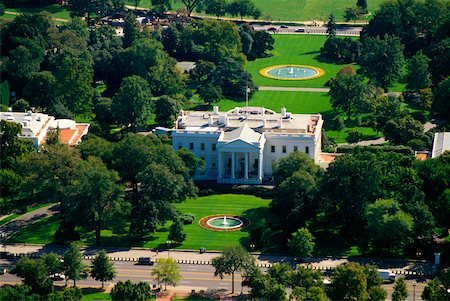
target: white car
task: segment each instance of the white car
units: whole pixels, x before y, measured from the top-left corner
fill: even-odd
[[[52,279],[54,281],[62,281],[66,279],[66,276],[64,274],[56,273],[52,275],[51,274],[50,279]]]

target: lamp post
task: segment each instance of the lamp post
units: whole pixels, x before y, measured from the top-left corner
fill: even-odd
[[[170,258],[170,246],[172,242],[170,241],[172,240],[167,240],[166,242],[168,246],[168,258]]]
[[[416,285],[416,281],[414,280],[412,284],[413,286],[413,301],[415,301],[415,293]]]

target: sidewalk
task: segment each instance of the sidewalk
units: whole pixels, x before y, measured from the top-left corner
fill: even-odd
[[[189,264],[210,265],[212,258],[219,256],[220,252],[206,252],[202,254],[195,251],[184,251],[166,250],[157,252],[149,249],[136,248],[106,247],[83,247],[81,251],[85,254],[85,259],[90,260],[101,250],[105,250],[113,261],[136,261],[140,257],[151,257],[157,260],[161,258],[166,258],[170,257],[181,264]],[[303,262],[299,264],[312,269],[321,270],[330,270],[340,265],[350,262],[357,262],[363,265],[368,264],[376,265],[380,268],[387,268],[391,269],[398,274],[421,275],[428,275],[432,274],[433,268],[432,262],[411,260],[395,259],[361,258],[314,257],[308,258]],[[62,255],[67,247],[56,245],[5,245],[2,251],[10,252],[14,254],[35,255],[52,252]],[[293,258],[290,256],[267,254],[254,255],[258,265],[262,267],[268,267],[274,264],[285,262],[290,264],[294,264]]]

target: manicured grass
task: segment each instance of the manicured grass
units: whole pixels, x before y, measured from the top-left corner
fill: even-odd
[[[0,225],[2,225],[14,219],[27,213],[37,210],[54,203],[42,203],[44,204],[39,204],[35,206],[28,208],[27,209],[25,213],[16,213],[12,214],[5,218],[1,220],[0,221]]]
[[[279,0],[275,1],[265,0],[254,0],[255,5],[262,11],[261,19],[268,19],[274,21],[310,21],[311,19],[318,20],[326,20],[332,12],[338,21],[344,21],[343,17],[345,8],[355,6],[356,2],[352,0]],[[383,0],[373,0],[368,2],[368,10],[373,14],[379,7]],[[140,1],[138,6],[148,8],[151,6],[149,1]],[[172,7],[175,10],[184,6],[181,3],[175,2]],[[133,1],[127,0],[126,3],[130,5],[134,6]]]
[[[239,231],[227,232],[219,232],[207,230],[200,227],[198,223],[201,218],[208,215],[219,214],[229,214],[243,216],[251,222],[264,216],[267,214],[267,207],[270,201],[249,195],[227,194],[221,195],[213,195],[191,199],[187,201],[176,205],[176,209],[182,213],[191,213],[195,215],[195,221],[190,225],[185,225],[184,229],[187,235],[185,242],[181,245],[172,247],[178,249],[188,249],[197,250],[202,246],[209,250],[221,250],[225,247],[231,244],[246,244],[249,236],[249,230],[251,225]],[[59,220],[58,216],[54,216],[42,220],[20,231],[9,240],[9,242],[22,242],[40,244],[47,244],[53,242],[54,235],[59,225]],[[137,244],[130,244],[126,235],[122,236],[115,234],[110,230],[106,230],[102,231],[102,241],[105,245],[138,246],[142,246],[147,248],[166,247],[166,243],[171,223],[169,222],[158,228],[157,232],[144,237],[144,242]],[[82,233],[82,242],[86,244],[90,244],[94,243],[94,232]]]
[[[22,5],[18,4],[13,7],[11,7],[7,5],[5,10],[8,12],[21,13],[37,13],[42,11],[46,11],[50,13],[53,17],[54,18],[58,19],[69,20],[71,19],[70,14],[66,7],[59,6],[58,4],[49,5],[45,6],[40,6]],[[2,17],[8,17],[15,16],[10,14],[6,14]]]
[[[285,91],[256,91],[249,101],[249,106],[255,106],[264,107],[279,112],[283,106],[290,112],[300,114],[303,113],[316,113],[325,112],[331,110],[330,97],[327,93],[307,92]],[[232,109],[238,106],[245,106],[245,100],[239,101],[226,99],[221,101],[217,104],[222,112],[224,111]]]
[[[326,36],[300,35],[273,35],[275,40],[274,49],[272,52],[273,56],[265,58],[261,58],[254,61],[249,62],[246,69],[252,74],[254,82],[259,86],[297,87],[316,87],[323,88],[325,83],[331,78],[336,76],[337,72],[346,65],[323,62],[319,61],[318,57],[320,53],[320,49],[326,40]],[[293,81],[286,81],[267,78],[259,74],[260,70],[266,67],[285,64],[309,65],[321,68],[325,71],[324,75],[316,79]],[[355,70],[359,66],[354,66]]]
[[[81,299],[81,301],[87,301],[104,300],[111,300],[111,297],[109,293],[97,292],[95,293],[85,294]]]

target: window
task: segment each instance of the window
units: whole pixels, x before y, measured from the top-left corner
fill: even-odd
[[[297,151],[298,151],[298,146],[294,146],[294,152]]]
[[[182,147],[182,143],[178,143],[178,149],[179,151]]]
[[[213,143],[212,146],[211,150],[212,148],[212,151],[216,151],[216,143]]]
[[[305,149],[305,153],[308,154],[309,154],[309,146],[306,146]]]
[[[201,148],[200,146],[201,150],[205,150],[205,143],[201,143]]]
[[[275,146],[272,145],[271,148],[271,152],[274,153],[275,153]]]
[[[212,163],[212,168],[216,168],[216,163]]]
[[[189,144],[189,149],[192,150],[194,149],[194,144],[195,143],[191,142]]]
[[[282,153],[286,153],[286,146],[282,146]]]

